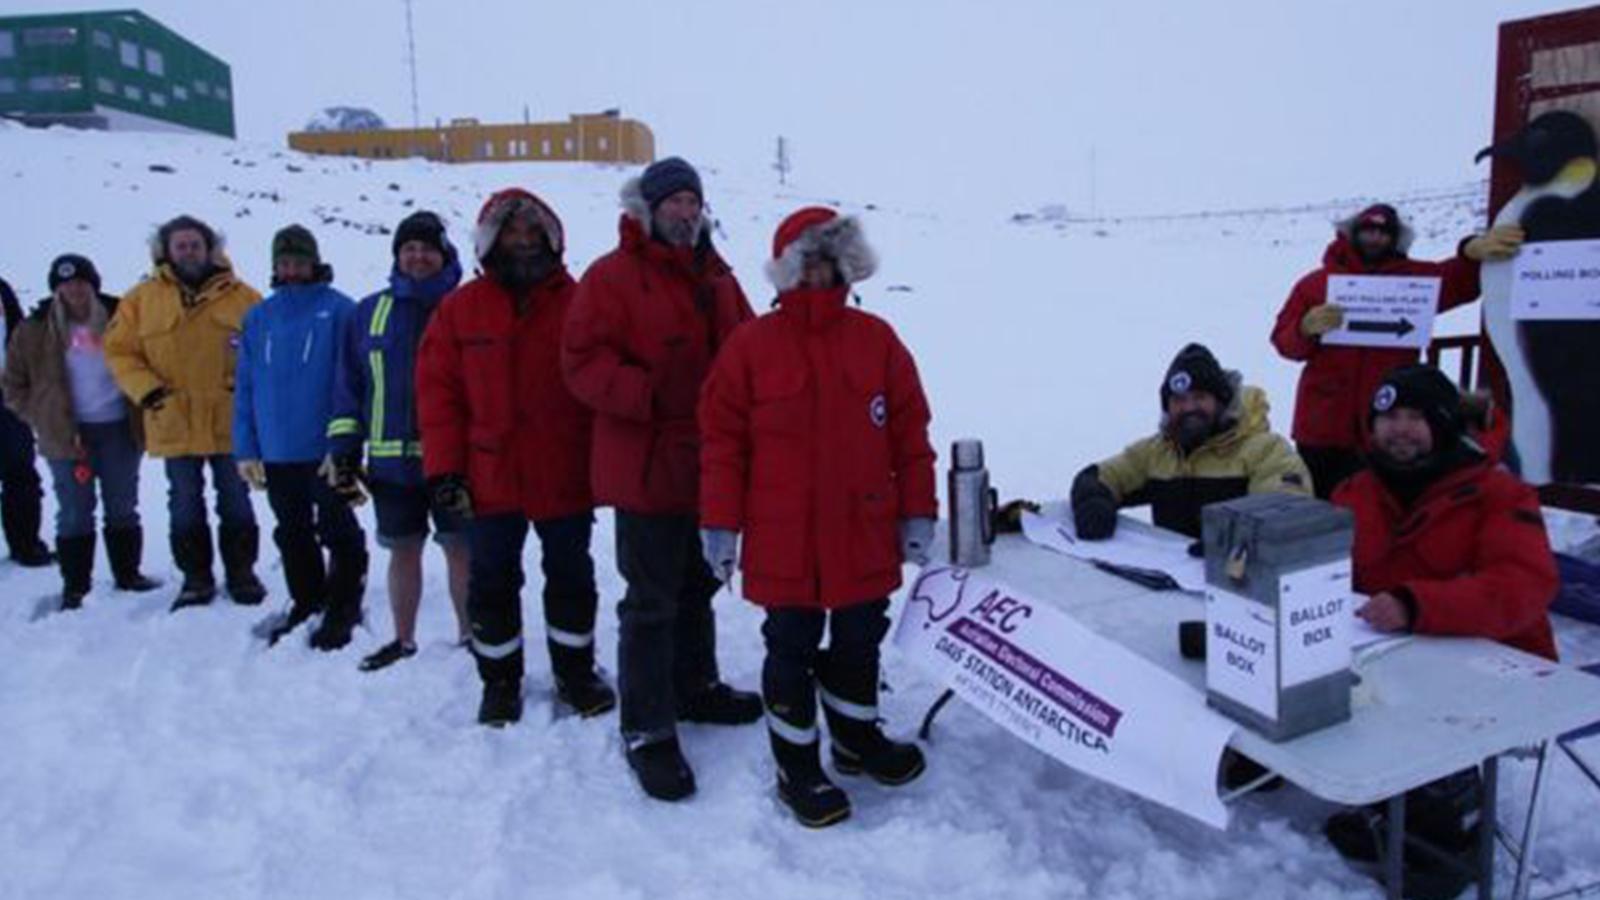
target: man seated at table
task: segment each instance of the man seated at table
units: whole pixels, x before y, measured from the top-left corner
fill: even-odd
[[[1179,352],[1168,369],[1160,391],[1162,413],[1159,433],[1132,444],[1119,454],[1083,469],[1073,481],[1071,503],[1078,538],[1101,541],[1114,534],[1119,508],[1151,504],[1154,524],[1196,539],[1200,536],[1202,506],[1250,494],[1277,492],[1310,495],[1312,482],[1306,467],[1287,440],[1269,430],[1267,397],[1260,388],[1244,386],[1239,372],[1224,370],[1210,351],[1200,344],[1189,344]],[[1017,503],[1007,506],[1009,516],[1021,515]]]
[[[1488,638],[1554,660],[1557,654],[1547,610],[1559,583],[1536,492],[1487,456],[1468,431],[1461,395],[1451,380],[1431,366],[1410,365],[1391,370],[1377,389],[1371,401],[1369,467],[1347,481],[1334,493],[1333,502],[1354,512],[1353,580],[1356,591],[1371,597],[1355,614],[1379,631]],[[1476,768],[1415,789],[1407,794],[1406,832],[1469,864],[1475,851],[1481,798]],[[1375,862],[1386,828],[1382,805],[1336,814],[1324,826],[1331,843],[1349,859]],[[1424,853],[1407,853],[1407,896],[1454,896],[1470,882],[1471,875],[1440,864]]]

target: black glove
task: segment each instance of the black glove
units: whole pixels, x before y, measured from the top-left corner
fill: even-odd
[[[431,501],[435,508],[464,519],[473,517],[472,499],[467,483],[462,476],[454,474],[431,477],[427,483]]]
[[[162,385],[146,393],[139,401],[139,405],[144,409],[151,411],[157,411],[163,408],[166,400],[174,393],[169,387]]]
[[[1078,538],[1091,541],[1108,539],[1114,534],[1117,522],[1118,503],[1110,489],[1100,480],[1097,466],[1089,466],[1078,474],[1073,483],[1071,494],[1071,504]]]
[[[1022,529],[1022,512],[1039,513],[1041,508],[1038,503],[1024,499],[1016,499],[1007,502],[993,512],[992,528],[995,533],[1019,533]]]

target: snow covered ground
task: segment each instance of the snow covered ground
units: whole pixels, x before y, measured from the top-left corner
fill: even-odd
[[[1292,790],[1244,800],[1229,831],[1218,832],[1067,771],[964,708],[942,717],[925,778],[902,790],[854,785],[855,819],[823,834],[801,830],[777,806],[763,730],[684,729],[701,788],[693,801],[672,807],[643,800],[623,764],[614,717],[589,722],[556,714],[541,653],[530,655],[528,706],[521,726],[492,732],[473,723],[479,685],[467,654],[454,647],[439,558],[431,556],[418,658],[371,676],[354,665],[391,634],[379,552],[367,600],[368,624],[347,651],[321,655],[295,642],[267,651],[248,632],[263,612],[225,604],[169,617],[167,591],[138,597],[111,592],[103,561],[84,612],[49,616],[57,575],[0,565],[0,898],[215,897],[860,897],[1374,897],[1377,886],[1342,864],[1317,831],[1328,806]],[[1175,350],[1198,338],[1270,393],[1276,426],[1286,429],[1296,368],[1275,357],[1265,337],[1293,278],[1317,263],[1330,230],[1323,210],[1140,222],[1012,221],[1018,210],[941,204],[941,197],[830,197],[825,183],[776,188],[769,175],[704,166],[708,197],[721,221],[721,244],[758,308],[771,296],[759,274],[776,221],[801,203],[828,199],[861,214],[885,264],[861,292],[867,308],[891,318],[917,356],[934,406],[936,443],[981,436],[1003,494],[1060,497],[1076,469],[1154,427],[1158,380]],[[48,260],[67,249],[91,255],[114,292],[132,285],[148,265],[144,240],[157,221],[188,211],[222,226],[245,278],[265,283],[271,232],[295,220],[313,227],[346,292],[359,295],[380,285],[389,265],[389,228],[414,205],[445,213],[459,247],[488,191],[516,183],[540,192],[564,216],[574,272],[613,245],[620,169],[588,165],[437,166],[303,157],[271,147],[192,138],[25,131],[0,122],[0,196],[8,213],[0,269],[30,305],[42,295]],[[1599,797],[1558,761],[1541,865],[1563,885],[1600,878]],[[720,600],[721,656],[729,680],[754,687],[761,661],[757,611],[732,597]],[[1443,256],[1476,219],[1471,187],[1444,201],[1420,200],[1419,256]],[[890,729],[905,733],[938,691],[888,653]],[[164,477],[147,460],[142,488],[149,571],[175,579],[165,544]],[[594,547],[603,592],[600,644],[609,669],[619,594],[609,513],[602,513]],[[1561,641],[1570,662],[1600,659],[1600,638],[1563,622]],[[1509,765],[1504,792],[1508,815],[1519,811],[1532,766]],[[262,574],[278,599],[283,581],[268,548]],[[1441,327],[1468,330],[1476,310],[1450,314]],[[538,597],[536,564],[525,596]],[[1593,526],[1568,525],[1575,541]]]

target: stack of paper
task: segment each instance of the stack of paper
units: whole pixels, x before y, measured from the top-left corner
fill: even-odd
[[[1150,533],[1134,528],[1120,528],[1110,539],[1095,541],[1080,540],[1070,519],[1024,512],[1022,518],[1024,536],[1032,543],[1097,565],[1158,589],[1164,588],[1203,593],[1206,586],[1204,560],[1188,555],[1189,541],[1180,535],[1169,533]]]

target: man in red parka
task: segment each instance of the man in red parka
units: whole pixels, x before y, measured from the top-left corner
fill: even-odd
[[[876,262],[856,220],[818,206],[791,214],[777,230],[769,274],[779,291],[778,310],[742,328],[726,345],[706,385],[699,412],[703,439],[702,522],[708,561],[725,581],[742,568],[744,595],[767,608],[763,689],[780,798],[806,826],[823,827],[849,816],[849,799],[822,773],[815,716],[819,686],[837,772],[868,775],[883,784],[900,785],[920,775],[925,763],[917,745],[889,740],[878,721],[879,646],[889,627],[887,596],[901,585],[903,561],[926,564],[937,511],[929,410],[912,357],[887,322],[847,306],[850,285],[871,275]],[[820,650],[825,624],[830,634],[828,650]]]
[[[547,205],[527,191],[512,188],[492,195],[480,212],[474,248],[485,273],[450,293],[433,316],[420,343],[416,379],[424,470],[436,507],[471,521],[467,529],[471,555],[468,601],[472,648],[484,686],[478,721],[500,727],[520,719],[524,664],[521,605],[522,551],[530,520],[541,544],[547,643],[558,697],[587,718],[613,708],[616,697],[594,669],[594,637],[597,597],[589,548],[593,521],[589,474],[591,415],[568,391],[559,372],[559,340],[577,287],[563,264],[564,236],[561,222]]]
[[[1449,378],[1430,366],[1410,365],[1389,372],[1375,391],[1369,412],[1372,441],[1369,469],[1353,476],[1335,492],[1334,502],[1354,512],[1353,578],[1355,589],[1371,598],[1356,614],[1380,631],[1489,638],[1553,660],[1557,654],[1547,609],[1557,590],[1558,576],[1535,491],[1508,471],[1494,464],[1468,435],[1459,392]],[[1469,863],[1477,845],[1479,782],[1474,768],[1409,792],[1407,831]],[[1326,833],[1341,853],[1362,861],[1375,860],[1386,826],[1381,805],[1337,814],[1327,822]],[[1420,858],[1406,874],[1406,884],[1443,883],[1439,896],[1455,896],[1466,884],[1451,868]]]
[[[583,277],[563,338],[562,370],[573,393],[595,413],[592,477],[597,502],[616,508],[617,562],[628,588],[619,608],[618,676],[627,759],[647,795],[677,801],[695,792],[694,777],[677,740],[677,720],[743,725],[761,718],[761,698],[721,683],[715,656],[715,630],[711,602],[720,585],[704,563],[697,529],[700,443],[695,414],[702,382],[721,346],[753,314],[731,270],[711,245],[700,176],[686,161],[675,157],[656,162],[624,186],[619,247],[592,264]]]
[[[1379,630],[1486,637],[1553,660],[1557,656],[1547,609],[1557,590],[1557,573],[1535,491],[1507,470],[1493,464],[1467,435],[1459,391],[1447,377],[1431,366],[1413,365],[1394,370],[1384,380],[1372,398],[1370,470],[1351,478],[1335,493],[1334,502],[1355,512],[1354,579],[1356,589],[1373,598],[1358,614]]]
[[[1516,226],[1501,227],[1463,242],[1459,255],[1443,262],[1415,261],[1407,255],[1414,232],[1389,204],[1376,204],[1339,223],[1336,236],[1325,251],[1322,266],[1302,277],[1295,285],[1276,320],[1271,339],[1278,352],[1287,359],[1305,362],[1298,384],[1292,437],[1311,474],[1316,495],[1326,500],[1338,484],[1360,469],[1367,436],[1364,409],[1383,375],[1395,367],[1418,361],[1418,351],[1407,348],[1378,348],[1322,344],[1323,336],[1343,325],[1343,308],[1326,300],[1329,275],[1419,276],[1440,277],[1439,312],[1472,302],[1479,294],[1479,260],[1513,255],[1523,237]]]

